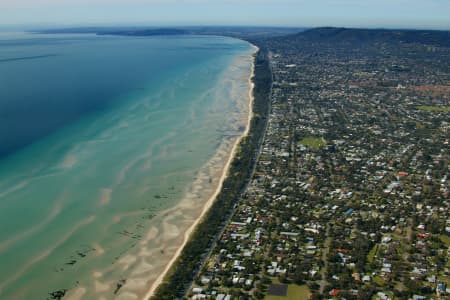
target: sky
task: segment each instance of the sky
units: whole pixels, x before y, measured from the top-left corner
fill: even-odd
[[[311,27],[320,26],[373,27],[398,28],[421,28],[450,29],[450,0],[0,0],[0,25],[70,26],[91,25],[137,25],[160,26],[203,25],[243,25],[266,26]]]

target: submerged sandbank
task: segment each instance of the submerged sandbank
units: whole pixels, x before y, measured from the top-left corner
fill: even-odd
[[[232,143],[231,151],[227,154],[225,150],[220,150],[216,156],[211,162],[213,162],[218,158],[228,157],[225,164],[221,169],[220,165],[215,167],[217,175],[220,175],[217,184],[211,183],[204,187],[204,182],[200,183],[195,183],[197,187],[205,189],[208,185],[213,187],[215,186],[213,194],[208,199],[205,203],[201,212],[200,215],[196,216],[194,221],[184,233],[183,241],[165,268],[151,285],[149,290],[142,299],[148,299],[153,295],[158,286],[162,283],[164,278],[181,253],[184,247],[189,240],[196,227],[202,220],[205,215],[211,207],[214,201],[220,192],[224,181],[227,177],[229,168],[236,154],[236,149],[243,138],[248,135],[250,127],[251,120],[253,116],[253,112],[252,108],[254,99],[253,94],[254,82],[253,84],[254,68],[254,61],[252,55],[251,70],[250,76],[248,79],[249,86],[248,99],[248,108],[247,121],[243,133],[236,139]],[[253,46],[254,53],[258,51],[258,47]]]
[[[72,125],[63,128],[0,163],[0,213],[2,221],[0,228],[0,299],[45,298],[65,294],[64,299],[134,299],[143,297],[165,269],[182,245],[186,231],[199,217],[218,185],[235,141],[243,132],[248,119],[248,76],[251,70],[251,50],[248,43],[228,38],[191,36],[187,37],[123,38],[110,37],[75,40],[68,44],[66,39],[47,37],[54,42],[41,44],[32,39],[6,47],[0,53],[23,51],[24,55],[33,51],[61,52],[60,56],[33,61],[33,63],[8,62],[8,78],[20,86],[26,85],[32,101],[40,105],[43,111],[61,116],[52,104],[48,109],[43,101],[50,95],[68,104],[68,97],[83,97],[93,106],[99,98],[112,100],[107,106],[85,115]],[[11,84],[0,92],[4,99],[17,97],[15,85]],[[87,93],[80,95],[63,88],[59,81],[67,81]],[[45,78],[35,76],[50,65],[54,67]],[[66,79],[73,72],[80,75],[76,83]],[[55,85],[63,89],[53,91]],[[24,67],[28,72],[19,72]],[[91,53],[102,53],[98,57]]]
[[[174,207],[158,213],[151,222],[151,226],[136,246],[137,251],[133,253],[127,253],[118,260],[116,266],[92,272],[92,278],[94,293],[98,299],[109,299],[111,292],[117,289],[117,282],[105,279],[104,275],[118,268],[129,275],[123,277],[123,283],[118,291],[115,299],[147,299],[151,297],[177,259],[192,233],[210,208],[219,192],[226,177],[230,165],[235,155],[238,144],[248,133],[253,113],[253,88],[254,58],[253,54],[258,50],[255,46],[250,51],[236,58],[225,72],[220,85],[229,90],[231,101],[235,101],[236,111],[230,115],[229,126],[233,127],[231,136],[224,133],[224,137],[215,154],[197,173],[194,181],[179,203]],[[85,287],[80,287],[68,293],[67,299],[78,299],[81,292]],[[99,201],[103,203],[107,201]]]

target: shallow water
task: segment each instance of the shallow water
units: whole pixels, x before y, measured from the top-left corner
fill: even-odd
[[[111,299],[118,282],[128,280],[116,296],[121,299],[131,299],[144,292],[148,283],[149,273],[158,262],[152,261],[157,252],[164,254],[165,243],[179,239],[190,218],[173,225],[166,218],[184,214],[182,210],[170,210],[193,192],[195,181],[214,182],[234,139],[242,132],[248,112],[247,107],[251,56],[252,50],[249,44],[239,40],[217,37],[158,37],[145,38],[23,35],[0,37],[0,238],[0,299],[46,299],[49,292],[67,288],[71,299]],[[184,207],[199,209],[204,200],[201,190]],[[160,215],[165,209],[169,215]]]

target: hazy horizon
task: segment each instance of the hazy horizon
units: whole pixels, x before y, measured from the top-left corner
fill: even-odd
[[[336,1],[332,0],[241,0],[219,0],[215,1],[197,0],[136,0],[125,3],[118,0],[77,0],[34,0],[32,4],[24,0],[5,0],[0,3],[0,27],[12,27],[19,28],[28,27],[118,26],[179,26],[244,26],[289,27],[320,27],[324,26],[347,27],[420,29],[450,29],[450,1],[438,0],[421,1],[417,0],[367,0],[363,1],[351,0]]]

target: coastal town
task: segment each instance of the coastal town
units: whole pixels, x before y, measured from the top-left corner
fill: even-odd
[[[266,131],[251,180],[236,205],[232,215],[197,273],[185,297],[192,300],[207,299],[227,300],[236,299],[414,299],[450,299],[450,261],[449,169],[450,157],[450,46],[446,40],[433,39],[433,34],[422,32],[412,39],[408,32],[390,31],[350,30],[323,28],[285,37],[259,38],[254,42],[266,53],[272,72],[271,107]]]

